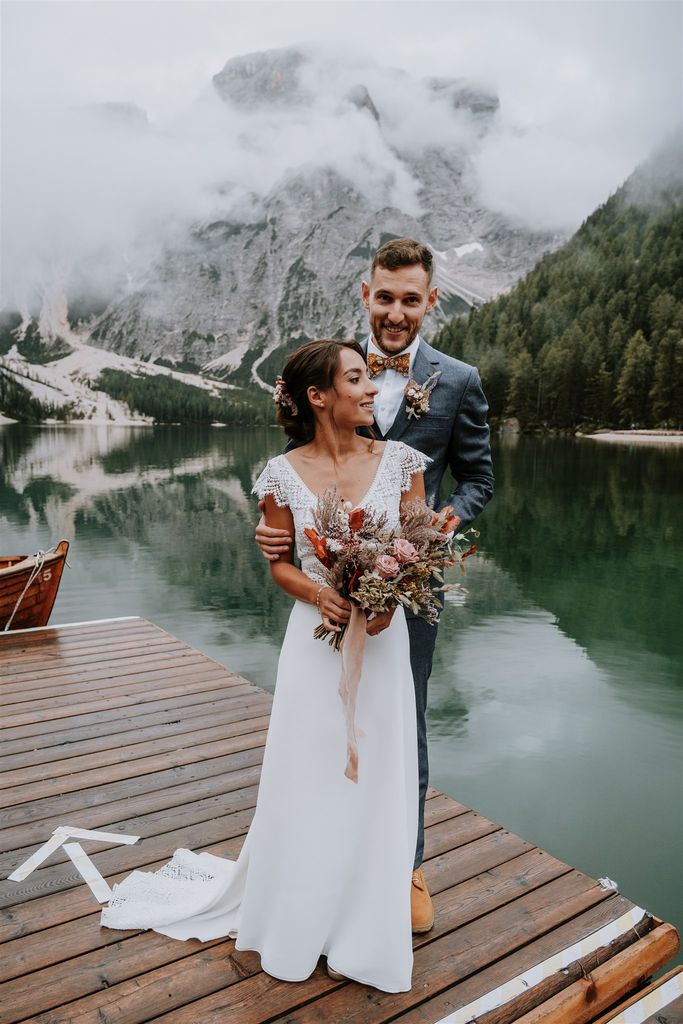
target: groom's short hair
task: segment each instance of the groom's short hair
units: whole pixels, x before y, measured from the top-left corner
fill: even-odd
[[[371,278],[377,266],[390,270],[395,270],[400,267],[420,264],[427,274],[429,285],[433,275],[433,256],[431,250],[425,245],[410,238],[397,238],[384,243],[375,253],[371,267]]]

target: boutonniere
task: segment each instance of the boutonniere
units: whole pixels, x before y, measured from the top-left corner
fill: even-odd
[[[409,419],[417,419],[429,411],[429,399],[432,392],[436,386],[442,371],[437,371],[428,378],[424,383],[420,384],[412,378],[409,379],[404,390],[407,415]]]

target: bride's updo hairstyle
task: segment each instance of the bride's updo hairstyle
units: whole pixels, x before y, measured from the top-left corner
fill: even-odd
[[[364,359],[363,350],[356,341],[326,340],[309,341],[289,356],[282,371],[281,383],[276,388],[277,421],[291,439],[298,443],[308,443],[315,435],[315,417],[307,395],[308,388],[316,387],[323,391],[331,388],[340,363],[340,353],[343,348],[351,349]]]

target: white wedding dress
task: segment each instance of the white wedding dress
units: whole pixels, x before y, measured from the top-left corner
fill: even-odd
[[[296,600],[292,610],[282,648],[254,818],[237,861],[178,849],[170,863],[156,873],[134,872],[115,888],[109,906],[102,911],[102,924],[113,929],[149,928],[178,939],[236,936],[236,949],[259,951],[263,970],[281,980],[298,981],[308,978],[323,954],[332,968],[348,977],[390,993],[410,990],[412,961],[410,890],[417,829],[418,797],[415,702],[405,615],[399,608],[387,630],[367,641],[355,715],[360,734],[358,783],[345,778],[346,751],[345,715],[338,691],[342,657],[327,644],[312,637],[320,618],[314,606]],[[280,506],[289,506],[294,519],[297,551],[304,572],[317,581],[326,582],[303,528],[312,526],[316,497],[305,485],[284,454],[270,460],[253,488],[260,497],[269,492]],[[392,525],[398,522],[401,493],[409,489],[413,474],[426,468],[427,457],[399,442],[387,441],[375,478],[361,505],[388,513]]]

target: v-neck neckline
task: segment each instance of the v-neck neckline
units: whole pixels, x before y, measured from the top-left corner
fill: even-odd
[[[367,500],[376,486],[389,446],[395,442],[388,441],[384,441],[385,446],[378,465],[372,480],[364,496],[352,507],[357,508],[362,506]],[[285,454],[281,456],[292,473],[307,492],[317,501],[321,496],[321,494],[316,494],[306,483]]]

